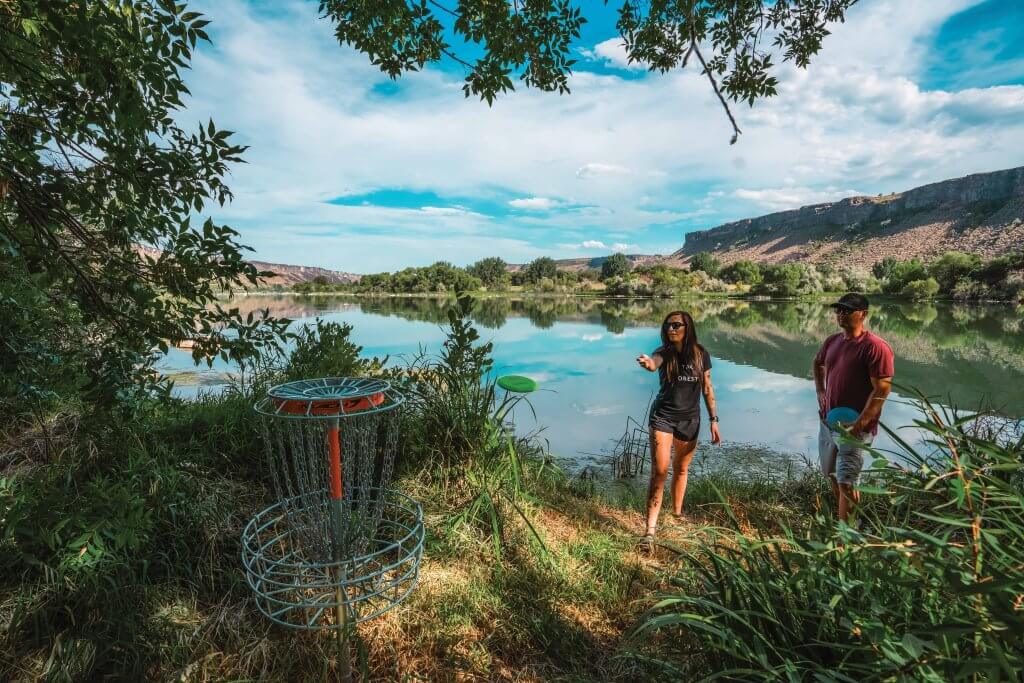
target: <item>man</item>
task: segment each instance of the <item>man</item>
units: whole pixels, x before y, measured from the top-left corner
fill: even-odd
[[[813,372],[821,422],[819,432],[819,460],[823,472],[829,479],[838,502],[839,519],[847,523],[852,508],[859,502],[859,493],[855,488],[858,483],[866,451],[876,434],[883,404],[890,392],[894,368],[893,352],[887,342],[864,328],[869,306],[868,300],[862,294],[848,293],[829,306],[834,308],[837,322],[842,331],[827,338],[813,361]],[[860,413],[857,420],[845,426],[859,443],[841,443],[837,446],[824,417],[835,407],[849,407]]]

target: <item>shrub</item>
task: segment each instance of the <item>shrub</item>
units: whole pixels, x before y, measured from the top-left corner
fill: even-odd
[[[686,568],[700,575],[697,587],[680,575],[675,589],[662,595],[638,627],[638,633],[684,630],[697,640],[710,672],[740,676],[744,680],[930,680],[1015,680],[1024,666],[1024,610],[1019,608],[1024,589],[1024,543],[1024,435],[992,432],[990,419],[937,410],[921,397],[921,425],[937,455],[925,455],[906,448],[901,455],[909,466],[879,470],[877,486],[864,487],[863,531],[840,525],[820,513],[806,532],[785,529],[776,537],[751,538],[740,531],[706,530],[713,540],[681,555]]]
[[[900,261],[893,265],[890,272],[883,285],[883,291],[887,293],[896,293],[901,292],[908,283],[917,280],[926,280],[928,276],[925,266],[919,259],[912,259],[907,261]]]
[[[762,281],[762,270],[759,264],[749,260],[740,260],[722,268],[719,274],[722,280],[729,283],[738,284],[747,284],[752,286],[758,284]]]
[[[837,291],[849,291],[846,285],[846,281],[839,272],[834,271],[827,274],[824,274],[822,280],[822,287],[824,291],[836,292]]]
[[[860,268],[849,266],[843,266],[838,270],[838,274],[842,279],[844,285],[840,288],[846,291],[865,292],[871,288],[873,279],[871,274],[866,270]]]
[[[812,264],[798,264],[800,271],[800,280],[798,286],[798,292],[802,294],[808,294],[820,292],[824,289],[823,277],[820,271]]]
[[[721,293],[728,292],[730,289],[727,283],[715,277],[709,277],[700,285],[701,291],[712,293]]]
[[[364,376],[376,374],[382,369],[387,360],[369,359],[360,358],[362,347],[355,344],[349,339],[352,329],[350,324],[324,320],[317,318],[312,325],[303,326],[295,337],[295,344],[284,367],[284,379],[291,380],[327,377]]]
[[[974,275],[981,265],[981,259],[977,255],[954,251],[948,251],[935,261],[929,264],[927,268],[929,275],[937,281],[941,292],[946,293],[951,293],[959,281]]]
[[[603,262],[601,270],[601,279],[607,279],[613,277],[626,277],[632,269],[632,263],[624,254],[616,253],[610,256]]]
[[[940,288],[938,282],[933,278],[924,279],[911,281],[904,286],[900,292],[901,295],[916,301],[933,298],[938,293]]]
[[[555,292],[558,288],[555,282],[551,278],[543,277],[537,282],[535,287],[536,291],[547,293]]]
[[[480,280],[483,286],[490,290],[499,290],[506,289],[510,282],[510,277],[507,268],[507,263],[499,257],[489,257],[478,261],[468,268],[467,272]]]
[[[693,256],[689,265],[691,272],[702,271],[713,277],[717,276],[721,268],[721,261],[709,252],[699,252]]]
[[[800,293],[800,286],[803,272],[798,264],[791,263],[766,265],[763,269],[763,281],[753,289],[754,293],[781,296],[795,296]]]
[[[530,284],[536,283],[543,278],[556,279],[558,272],[554,260],[548,257],[539,257],[530,263],[523,269],[522,274],[523,282]]]
[[[625,278],[619,277],[614,277],[605,281],[607,293],[618,296],[649,296],[652,292],[651,287],[641,279],[635,275],[631,275]]]
[[[891,277],[899,261],[895,258],[891,256],[888,256],[877,262],[872,265],[872,274],[880,280],[885,280]]]

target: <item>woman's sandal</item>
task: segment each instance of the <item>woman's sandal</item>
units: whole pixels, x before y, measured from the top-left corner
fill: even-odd
[[[647,552],[652,551],[655,544],[655,535],[653,530],[648,530],[641,538],[638,544],[640,550]]]

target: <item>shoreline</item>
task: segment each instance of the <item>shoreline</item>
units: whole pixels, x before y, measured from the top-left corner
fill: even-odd
[[[475,291],[462,293],[477,299],[581,299],[631,301],[647,301],[700,300],[748,302],[824,302],[833,300],[846,292],[825,292],[796,297],[777,297],[764,295],[688,292],[669,297],[657,296],[603,294],[599,292],[587,293],[582,292],[560,293],[520,291],[498,292]],[[364,299],[416,299],[455,300],[457,295],[453,293],[398,293],[332,292],[328,291],[302,292],[291,290],[274,291],[268,290],[239,290],[217,293],[218,298],[291,296],[296,297],[330,297]],[[877,293],[869,295],[871,302],[898,304],[929,305],[937,303],[970,306],[990,306],[1023,307],[1024,303],[995,299],[981,299],[961,300],[945,298],[935,298],[920,300],[908,299],[893,295]]]

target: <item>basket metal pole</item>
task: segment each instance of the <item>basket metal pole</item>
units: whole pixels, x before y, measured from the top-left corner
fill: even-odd
[[[345,683],[351,683],[350,646],[348,636],[348,628],[347,601],[343,586],[347,577],[342,561],[342,547],[343,535],[342,531],[343,497],[343,475],[341,463],[340,430],[340,420],[336,418],[330,421],[327,432],[329,465],[332,524],[334,559],[337,564],[335,569],[336,593],[335,598],[337,602],[336,617],[338,626],[337,637],[339,651],[341,680]]]

